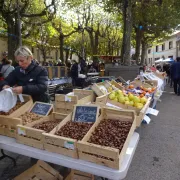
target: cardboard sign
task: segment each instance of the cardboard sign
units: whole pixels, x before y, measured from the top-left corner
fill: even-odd
[[[45,103],[39,102],[35,102],[35,103],[30,111],[30,112],[44,116],[48,115],[51,110],[53,106],[52,104]]]
[[[95,122],[98,116],[99,112],[99,107],[96,105],[76,105],[74,109],[73,115],[73,119],[71,120],[78,122]]]

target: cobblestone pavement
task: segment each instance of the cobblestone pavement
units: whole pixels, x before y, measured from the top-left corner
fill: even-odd
[[[131,165],[127,174],[126,180],[180,180],[180,117],[180,98],[171,93],[172,89],[167,89],[161,99],[162,103],[158,103],[157,108],[160,111],[158,117],[151,116],[152,122],[148,125],[142,125],[138,132],[140,133],[140,140]],[[8,153],[16,159],[17,163],[17,167],[13,167],[13,164],[11,160],[7,159],[0,161],[0,180],[10,180],[25,170],[32,166],[35,162],[29,158],[24,156],[11,153]],[[63,173],[67,173],[67,169],[62,167],[53,165],[53,167],[59,170],[61,174]],[[101,180],[97,176],[96,180]]]

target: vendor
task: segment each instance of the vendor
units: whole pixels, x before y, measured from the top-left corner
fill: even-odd
[[[11,72],[5,80],[0,82],[0,90],[7,88],[12,87],[13,92],[17,94],[27,94],[32,96],[33,100],[34,101],[49,102],[49,97],[47,93],[48,77],[48,75],[46,69],[38,64],[37,61],[33,60],[33,56],[31,51],[25,46],[21,46],[16,50],[15,55],[16,60],[19,65],[16,69]]]

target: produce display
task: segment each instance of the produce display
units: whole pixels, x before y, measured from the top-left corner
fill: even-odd
[[[40,116],[34,113],[30,112],[27,112],[23,114],[18,118],[22,119],[22,124],[25,125],[34,121],[38,120],[42,118],[42,116]]]
[[[77,122],[69,121],[69,122],[65,124],[61,129],[60,127],[60,130],[55,133],[57,135],[70,138],[78,140],[82,140],[83,138],[89,130],[93,124],[93,123]]]
[[[140,86],[135,88],[134,85],[130,85],[126,88],[127,92],[132,92],[130,93],[138,94],[140,97],[149,96],[153,93],[155,92],[156,88],[152,86],[151,86],[148,84],[144,84],[144,86]]]
[[[48,121],[37,124],[32,127],[38,129],[43,130],[48,133],[53,129],[55,128],[53,127],[55,127],[59,124],[61,120],[50,120],[52,121]]]
[[[104,146],[115,148],[119,149],[120,153],[122,149],[127,137],[129,132],[132,125],[132,122],[126,121],[115,120],[107,119],[109,120],[104,120],[100,122],[100,123],[96,128],[89,140],[88,142]]]
[[[123,104],[133,106],[139,109],[142,109],[146,103],[147,102],[147,98],[145,96],[141,97],[139,95],[133,94],[130,92],[127,94],[126,94],[127,92],[125,91],[117,90],[112,92],[111,92],[108,97],[109,97],[109,99]]]
[[[17,104],[15,105],[16,106],[9,110],[11,111],[8,112],[4,112],[0,111],[0,115],[10,115],[11,114],[23,105],[26,103],[23,102],[17,102]]]

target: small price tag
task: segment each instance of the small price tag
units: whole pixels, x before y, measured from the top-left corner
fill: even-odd
[[[74,143],[73,142],[65,141],[64,143],[64,147],[70,149],[74,150],[75,148],[74,147]]]
[[[65,102],[71,102],[71,97],[66,95],[65,96]]]
[[[26,135],[26,133],[24,128],[18,128],[18,134],[21,135]]]

